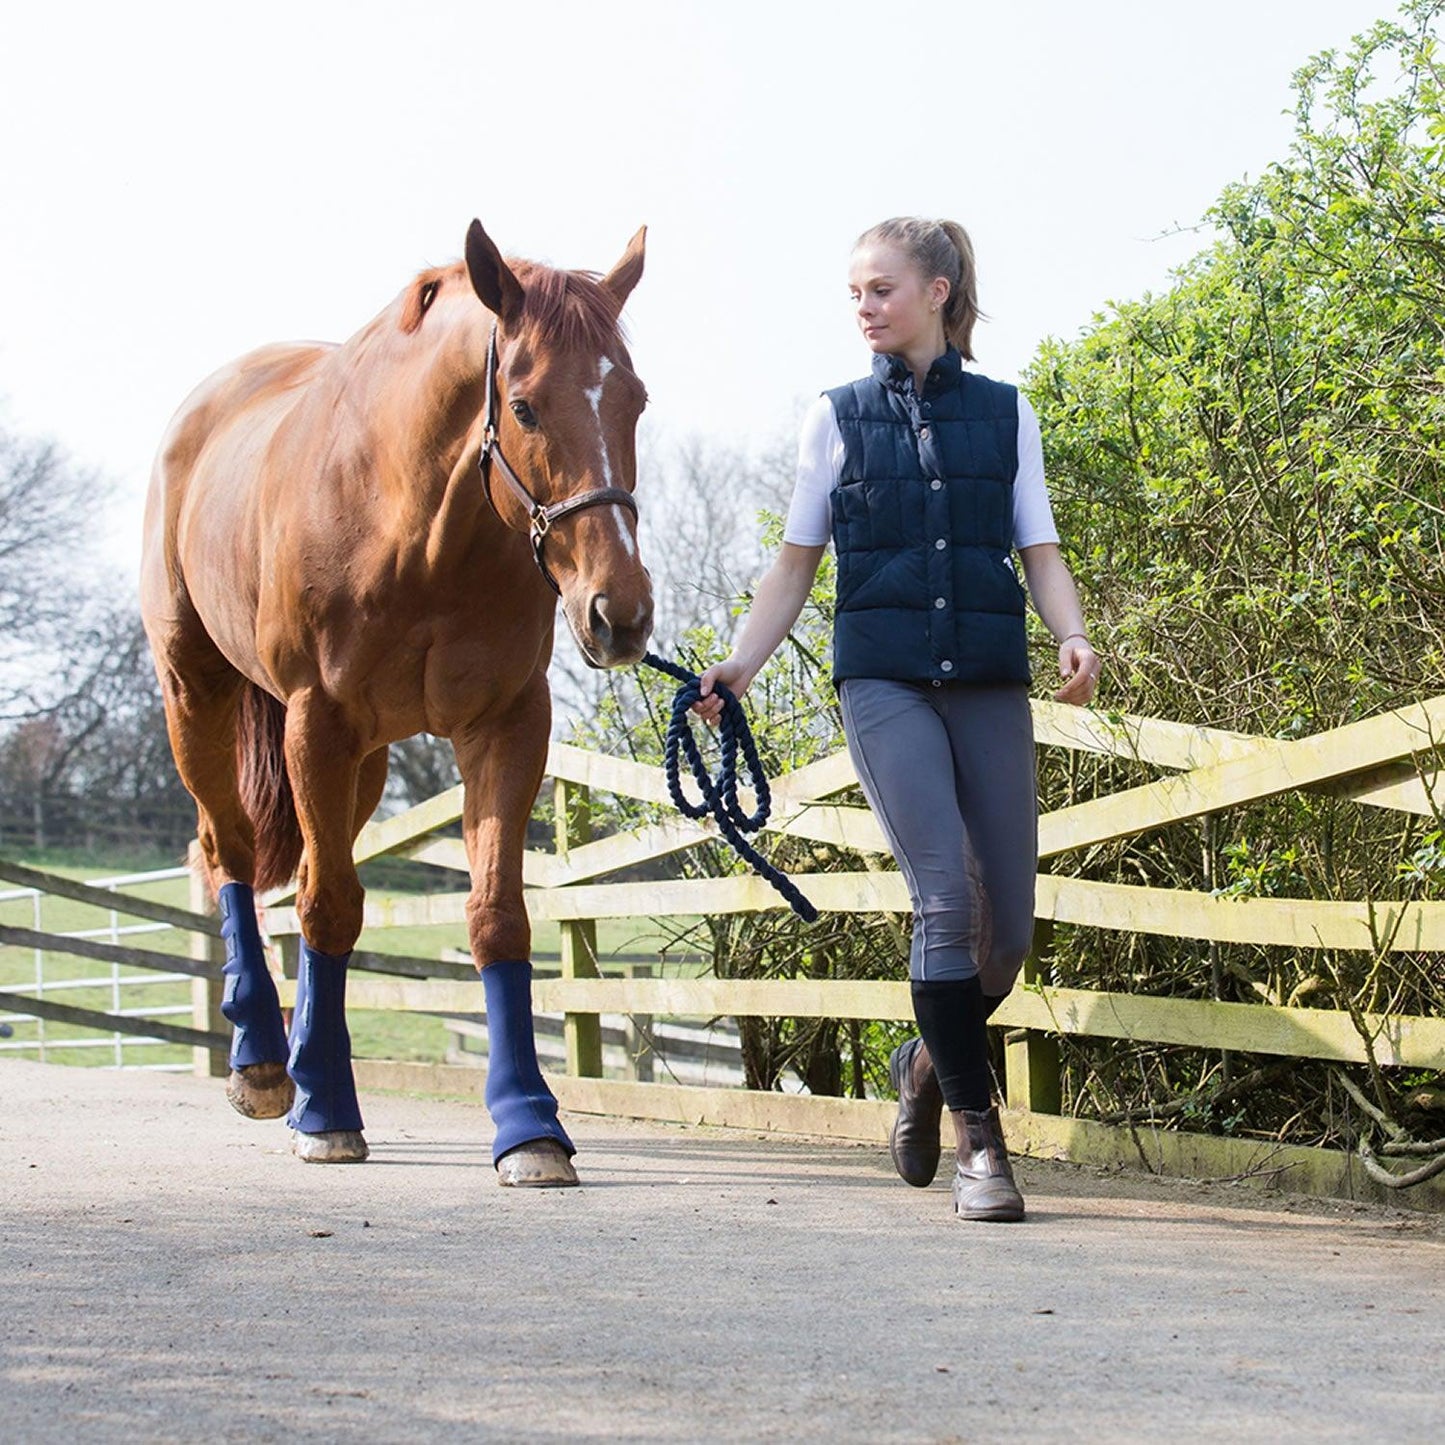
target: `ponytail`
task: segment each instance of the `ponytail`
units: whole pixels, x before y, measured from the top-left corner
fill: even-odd
[[[974,360],[971,343],[974,327],[980,315],[977,296],[976,270],[972,243],[965,229],[955,221],[941,220],[936,224],[947,236],[958,258],[958,280],[952,284],[943,312],[945,335],[957,348],[965,360]]]
[[[949,294],[943,308],[943,326],[946,340],[955,346],[965,360],[975,360],[971,343],[974,326],[981,314],[978,306],[976,272],[972,243],[965,229],[955,221],[908,217],[885,220],[861,234],[854,248],[882,243],[900,247],[926,282],[940,276],[949,283]]]

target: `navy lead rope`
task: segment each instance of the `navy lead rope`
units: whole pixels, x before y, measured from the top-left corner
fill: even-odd
[[[768,862],[743,836],[757,831],[768,821],[771,805],[770,791],[742,703],[725,687],[715,683],[713,690],[724,703],[718,726],[722,761],[717,779],[711,777],[688,722],[691,706],[701,698],[699,675],[649,652],[642,661],[681,682],[673,697],[671,718],[665,741],[664,764],[670,794],[676,807],[689,819],[713,818],[726,841],[761,876],[775,888],[805,922],[814,922],[819,912],[787,876]],[[738,755],[739,749],[758,804],[751,815],[743,814],[738,798]],[[680,753],[684,753],[703,800],[698,804],[685,797],[680,778]]]

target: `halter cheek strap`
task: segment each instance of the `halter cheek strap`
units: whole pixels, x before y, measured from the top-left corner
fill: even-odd
[[[491,489],[491,468],[494,463],[503,480],[528,513],[529,534],[536,563],[553,591],[560,596],[560,587],[545,561],[543,549],[546,536],[555,522],[578,511],[597,505],[621,505],[637,516],[637,505],[631,493],[619,487],[592,488],[550,504],[541,503],[520,479],[503,454],[497,432],[497,328],[494,323],[488,342],[483,440],[479,463],[485,495],[494,512],[500,517]]]

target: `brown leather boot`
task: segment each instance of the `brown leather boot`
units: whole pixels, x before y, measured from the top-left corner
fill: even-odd
[[[932,1063],[922,1038],[916,1036],[895,1048],[889,1060],[889,1077],[898,1094],[899,1112],[890,1134],[890,1154],[899,1175],[909,1184],[921,1188],[929,1187],[936,1175],[941,1155],[940,1128],[943,1099]]]
[[[957,1137],[957,1167],[953,1190],[955,1212],[963,1219],[984,1221],[1015,1222],[1022,1220],[1025,1212],[1023,1199],[1014,1181],[996,1107],[992,1106],[986,1111],[950,1110]]]

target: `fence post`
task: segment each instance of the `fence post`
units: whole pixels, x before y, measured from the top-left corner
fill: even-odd
[[[224,982],[219,970],[224,961],[224,946],[220,938],[193,932],[188,951],[190,958],[211,963],[217,968],[214,976],[192,979],[192,1019],[194,1028],[230,1035],[230,1024],[220,1012]],[[187,859],[191,870],[189,882],[189,902],[192,912],[215,915],[216,908],[205,879],[199,841],[191,840]],[[193,1047],[193,1072],[199,1077],[226,1077],[229,1073],[228,1053],[224,1051]]]
[[[1011,1030],[1005,1036],[1007,1103],[1012,1107],[1038,1113],[1059,1114],[1062,1105],[1060,1048],[1057,1038],[1036,1030]],[[1038,919],[1035,926],[1032,946],[1024,964],[1022,981],[1026,984],[1051,982],[1051,957],[1055,924],[1049,919]]]
[[[590,841],[590,796],[587,787],[554,779],[554,824],[557,853],[564,859],[573,847]],[[601,1020],[599,1015],[568,1012],[563,1016],[567,1074],[582,1077],[602,1077]],[[595,920],[577,920],[560,923],[560,972],[563,979],[599,977]]]
[[[649,1014],[627,1013],[624,1023],[624,1042],[627,1072],[632,1079],[639,1082],[652,1082],[654,1078],[654,1056],[652,1040],[653,1016]],[[624,976],[628,978],[651,978],[654,971],[650,964],[629,964],[624,967]]]

